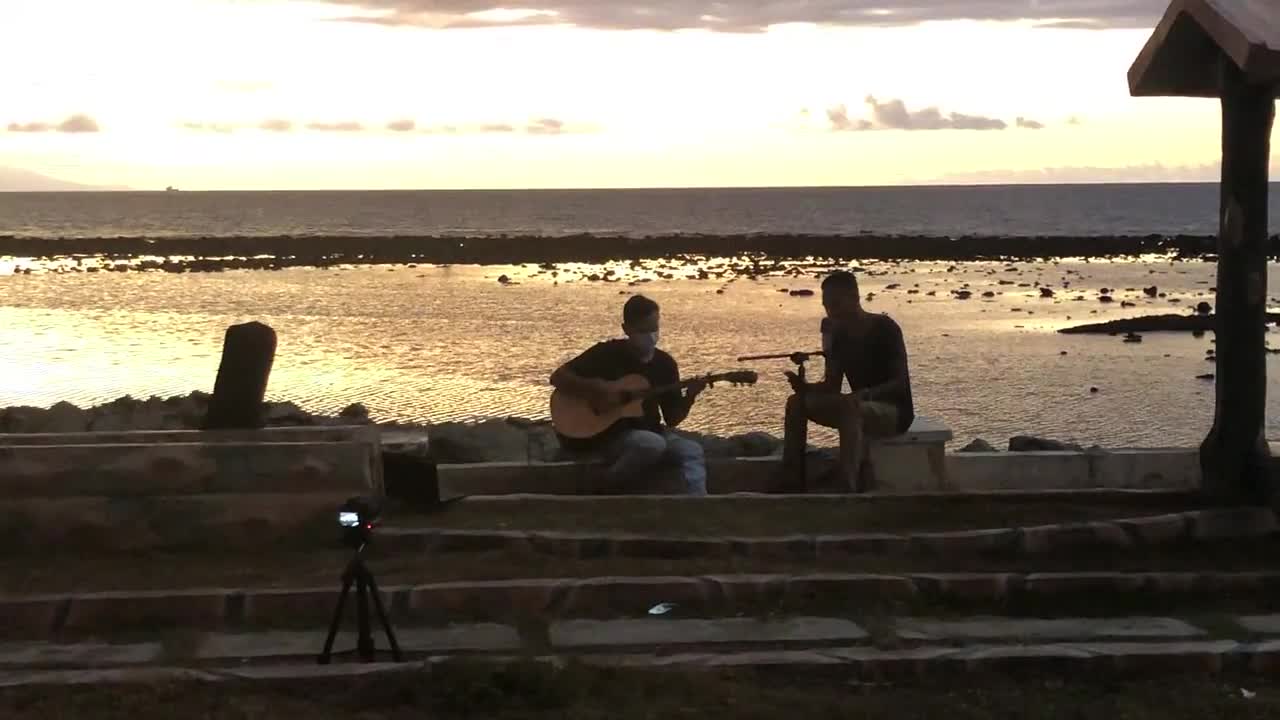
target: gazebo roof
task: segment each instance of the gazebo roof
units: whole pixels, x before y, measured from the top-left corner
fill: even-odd
[[[1219,97],[1218,57],[1221,51],[1241,69],[1252,84],[1280,84],[1280,0],[1174,0],[1128,72],[1130,91],[1132,96],[1166,96]]]

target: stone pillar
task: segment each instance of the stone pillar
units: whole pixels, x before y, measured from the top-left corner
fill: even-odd
[[[226,331],[221,361],[203,429],[256,429],[264,426],[263,403],[276,347],[276,334],[272,328],[259,322],[251,322],[230,326]]]
[[[1215,496],[1238,501],[1265,502],[1269,499],[1269,451],[1265,435],[1266,364],[1265,341],[1265,311],[1267,292],[1268,186],[1270,137],[1275,113],[1274,87],[1249,84],[1241,70],[1224,55],[1220,66],[1223,158],[1222,162],[1217,301],[1215,324],[1217,363],[1214,426],[1200,447],[1204,490]]]

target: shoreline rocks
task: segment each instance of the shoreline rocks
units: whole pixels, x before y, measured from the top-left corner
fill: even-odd
[[[1215,330],[1216,322],[1216,314],[1206,314],[1182,315],[1176,314],[1163,314],[1115,320],[1099,323],[1084,324],[1060,329],[1056,332],[1063,334],[1114,334],[1148,332],[1202,332]],[[1280,313],[1266,313],[1267,323],[1280,322]]]
[[[290,402],[268,402],[264,415],[269,427],[375,424],[388,432],[425,430],[429,436],[432,456],[440,464],[464,464],[488,462],[536,462],[566,459],[549,421],[514,417],[490,419],[475,423],[448,422],[435,424],[373,423],[365,406],[353,402],[334,416],[311,413]],[[140,400],[127,396],[85,409],[63,400],[47,408],[24,406],[0,408],[0,434],[99,432],[118,432],[134,430],[197,430],[204,418],[210,395],[196,390],[188,395]],[[777,456],[782,452],[782,439],[765,432],[749,432],[726,437],[679,430],[678,434],[700,443],[709,458]],[[1009,440],[1009,451],[1064,450],[1085,451],[1079,445],[1019,435]],[[978,438],[959,452],[998,452],[991,444]]]
[[[751,256],[793,260],[807,258],[953,261],[1131,257],[1152,254],[1181,259],[1215,259],[1216,239],[1212,236],[968,236],[954,237],[891,234],[822,235],[754,233],[729,235],[672,234],[640,237],[582,234],[555,237],[528,235],[468,236],[286,236],[41,238],[0,235],[0,255],[39,259],[96,256],[113,261],[107,270],[129,271],[125,260],[146,258],[133,269],[178,272],[216,272],[228,269],[279,269],[283,267],[430,263],[439,264],[503,264],[577,262],[670,258],[685,255],[732,258]],[[1280,258],[1280,236],[1269,238],[1268,257]]]

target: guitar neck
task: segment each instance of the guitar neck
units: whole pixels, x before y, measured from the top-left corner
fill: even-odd
[[[714,382],[723,379],[723,376],[711,375],[689,379],[676,383],[655,387],[636,395],[645,399],[656,396],[679,390],[697,382]]]

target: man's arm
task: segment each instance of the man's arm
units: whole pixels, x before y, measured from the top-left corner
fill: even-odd
[[[705,388],[705,383],[695,382],[686,388],[683,394],[678,390],[665,394],[658,399],[664,423],[671,428],[676,427],[686,419],[697,397]],[[673,360],[674,374],[674,383],[680,383],[679,371]]]
[[[600,345],[596,345],[556,369],[550,377],[550,384],[555,388],[585,399],[597,399],[604,390],[605,385],[604,381],[590,376],[592,368],[598,363],[602,351]]]
[[[895,368],[893,377],[887,381],[860,391],[859,395],[862,400],[873,401],[880,397],[899,394],[905,390],[909,382],[909,368],[904,338],[899,326],[895,322],[892,326],[891,351],[894,357],[893,361]]]

